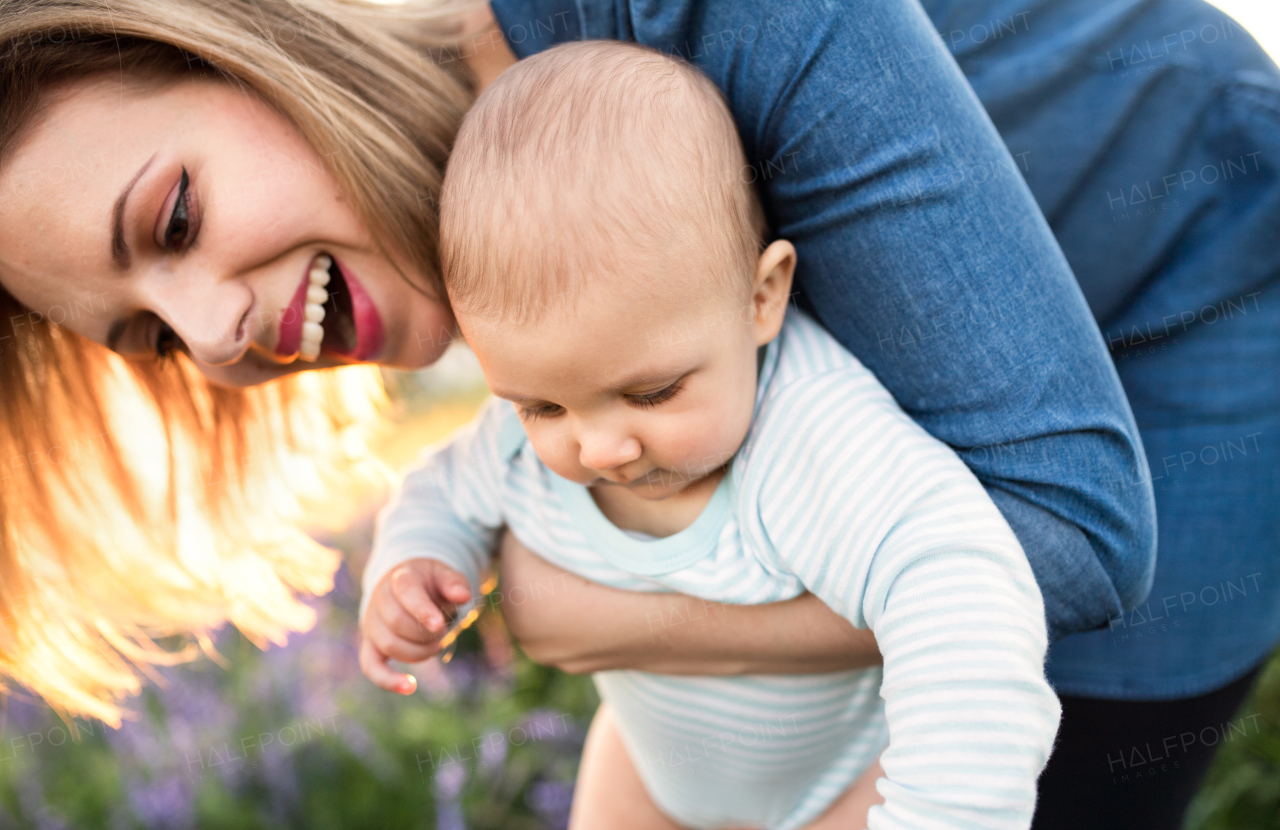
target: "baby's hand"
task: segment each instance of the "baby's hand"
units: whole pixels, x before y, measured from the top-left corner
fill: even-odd
[[[440,651],[439,640],[446,630],[446,614],[453,615],[457,606],[470,599],[471,593],[467,580],[455,570],[435,560],[422,558],[410,560],[395,567],[382,578],[374,589],[363,619],[359,663],[365,675],[380,688],[408,695],[416,689],[416,677],[391,670],[387,660],[415,663],[429,659]]]

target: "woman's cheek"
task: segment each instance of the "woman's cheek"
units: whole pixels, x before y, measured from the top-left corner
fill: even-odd
[[[450,310],[441,303],[423,297],[419,301],[424,307],[423,316],[425,324],[417,326],[414,333],[415,346],[422,353],[414,356],[410,362],[415,364],[420,362],[424,366],[432,365],[440,358],[457,337],[457,325]]]

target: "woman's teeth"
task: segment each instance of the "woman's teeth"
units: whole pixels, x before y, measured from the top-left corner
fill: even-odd
[[[330,281],[329,268],[333,261],[326,255],[320,255],[315,261],[309,274],[309,285],[304,306],[304,319],[299,350],[299,358],[308,361],[314,361],[318,359],[324,334],[321,324],[325,317],[325,305],[329,300],[329,295],[325,288]]]

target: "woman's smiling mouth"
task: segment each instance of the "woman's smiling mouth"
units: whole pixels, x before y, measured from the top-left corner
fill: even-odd
[[[383,345],[383,329],[380,315],[361,284],[330,255],[321,253],[313,259],[287,307],[280,310],[280,322],[275,355],[314,363],[322,354],[360,363],[375,358]]]

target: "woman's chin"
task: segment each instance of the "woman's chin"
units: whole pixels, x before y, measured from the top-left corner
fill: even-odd
[[[426,348],[418,348],[414,343],[408,343],[407,347],[391,348],[394,344],[389,343],[373,361],[369,361],[385,368],[403,371],[413,371],[426,368],[435,363],[442,355],[447,345],[443,347],[433,346]]]
[[[251,352],[236,363],[217,366],[206,364],[193,357],[190,358],[200,372],[212,383],[217,386],[232,388],[242,388],[263,384],[300,370],[299,362],[283,363],[273,360],[260,359]],[[301,367],[311,368],[315,365],[302,363]]]

